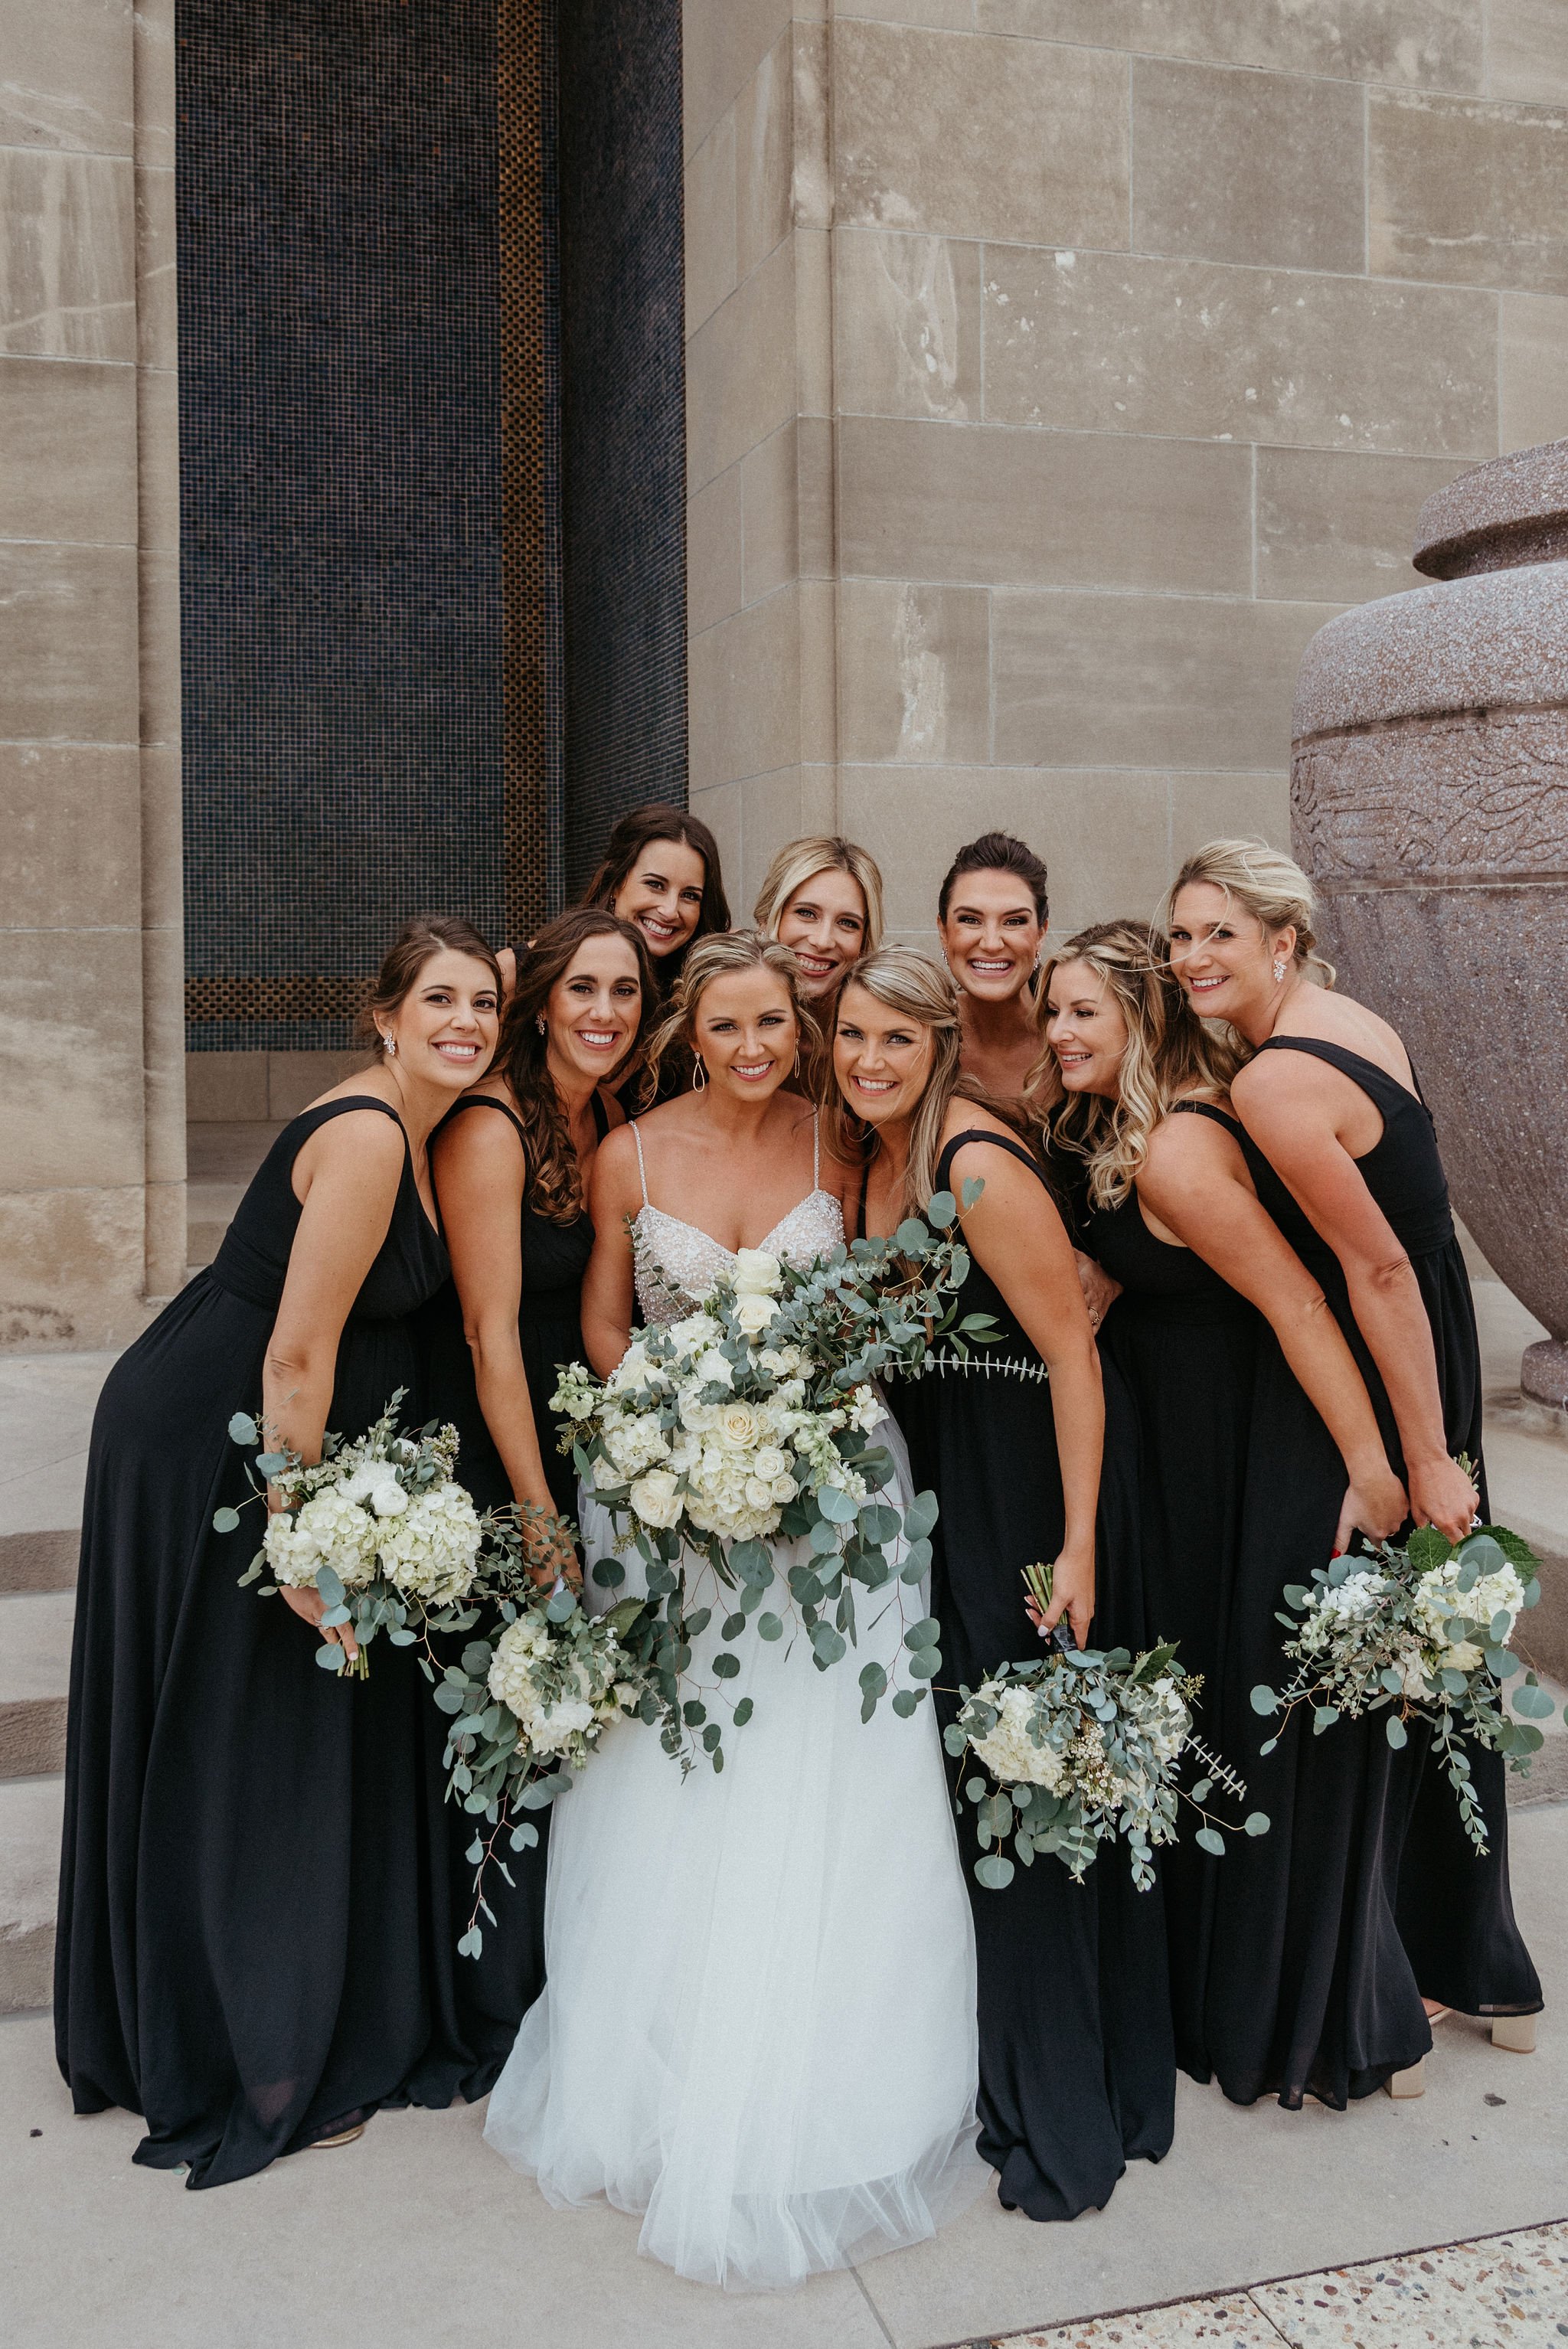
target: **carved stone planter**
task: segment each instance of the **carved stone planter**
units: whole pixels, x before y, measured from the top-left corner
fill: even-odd
[[[1346,987],[1398,1025],[1434,1112],[1456,1205],[1495,1270],[1553,1333],[1525,1352],[1521,1382],[1537,1399],[1568,1405],[1568,440],[1479,466],[1426,502],[1417,522],[1415,565],[1445,584],[1412,590],[1341,615],[1311,640],[1302,663],[1295,707],[1292,798],[1295,851],[1325,897],[1325,931]]]

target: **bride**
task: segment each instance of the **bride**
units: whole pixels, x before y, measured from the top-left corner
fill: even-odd
[[[756,1717],[728,1735],[722,1775],[701,1755],[686,1776],[641,1722],[615,1723],[552,1820],[545,1927],[548,1986],[529,2013],[490,2101],[486,2138],[559,2206],[604,2199],[644,2219],[639,2248],[689,2278],[742,2290],[772,2287],[921,2240],[988,2180],[974,2151],[976,2049],[974,1940],[932,1705],[903,1720],[884,1705],[863,1725],[856,1661],[818,1670],[805,1640],[750,1640],[727,1693],[754,1698]],[[633,1324],[681,1319],[744,1246],[805,1267],[842,1241],[842,1167],[822,1160],[814,1112],[785,1087],[805,1041],[794,956],[776,941],[729,932],[694,945],[653,1054],[683,1045],[694,1061],[695,1089],[605,1138],[592,1177],[595,1244],[582,1299],[585,1349],[601,1376],[620,1361]],[[614,1528],[602,1505],[582,1493],[588,1604],[607,1607],[591,1568],[614,1552]],[[862,1604],[860,1660],[892,1663],[901,1638],[896,1609]],[[890,1420],[876,1433],[900,1462],[900,1503],[910,1496],[903,1444]],[[642,1588],[640,1559],[628,1549],[621,1595]],[[717,1628],[693,1644],[698,1673]]]

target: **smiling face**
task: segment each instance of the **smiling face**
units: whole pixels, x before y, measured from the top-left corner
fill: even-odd
[[[607,1082],[625,1058],[635,1039],[642,1010],[642,991],[635,951],[626,938],[604,935],[586,938],[552,989],[545,1003],[548,1061],[554,1077],[591,1077],[595,1083]]]
[[[794,951],[801,974],[801,994],[810,1000],[821,1001],[833,994],[846,968],[864,951],[868,915],[863,892],[852,874],[835,866],[813,875],[792,894],[783,908],[777,926],[778,938]]]
[[[655,841],[645,847],[614,896],[612,911],[639,929],[655,960],[680,950],[695,934],[701,912],[706,876],[705,860],[696,849],[677,841]]]
[[[1119,1002],[1101,972],[1085,959],[1061,963],[1050,973],[1046,1039],[1056,1059],[1064,1090],[1069,1093],[1093,1093],[1114,1099],[1119,1091],[1119,1071],[1128,1044],[1128,1028]]]
[[[755,967],[714,977],[703,990],[693,1016],[691,1040],[713,1087],[750,1102],[769,1098],[793,1071],[800,1040],[799,1025],[786,979],[765,968]]]
[[[431,956],[421,967],[411,988],[394,1011],[377,1016],[381,1037],[397,1046],[391,1064],[405,1078],[433,1083],[452,1093],[460,1091],[486,1071],[495,1052],[499,1029],[500,1000],[495,979],[488,966],[475,957],[447,947]]]
[[[1272,933],[1218,885],[1207,881],[1191,883],[1181,890],[1171,910],[1170,960],[1175,977],[1202,1017],[1225,1019],[1243,1033],[1257,1024],[1266,1032],[1274,1004],[1295,977],[1296,932],[1292,926]],[[1285,966],[1279,980],[1273,974],[1276,961]]]
[[[935,1058],[936,1040],[933,1030],[920,1021],[894,1011],[851,979],[846,983],[840,997],[833,1044],[834,1076],[847,1106],[872,1127],[883,1126],[910,1119],[920,1103]]]
[[[984,869],[961,874],[954,884],[947,910],[938,926],[945,957],[961,989],[978,1001],[1001,1004],[1021,996],[1033,972],[1045,931],[1029,884],[1002,869]]]

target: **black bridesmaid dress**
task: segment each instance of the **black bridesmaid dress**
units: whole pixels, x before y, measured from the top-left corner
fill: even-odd
[[[1124,1849],[1107,1846],[1078,1885],[1055,1857],[1039,1857],[998,1892],[975,1883],[976,1810],[960,1795],[965,1765],[949,1758],[961,1853],[975,1922],[978,1973],[980,2154],[998,2171],[1000,2201],[1039,2220],[1069,2219],[1107,2203],[1130,2158],[1161,2159],[1174,2135],[1174,2072],[1161,1894],[1133,1887]],[[942,1682],[934,1700],[944,1729],[959,1710],[958,1685],[975,1687],[995,1666],[1039,1655],[1041,1643],[1026,1613],[1023,1568],[1057,1554],[1066,1530],[1064,1499],[1047,1381],[985,1367],[985,1360],[1045,1366],[995,1282],[973,1261],[957,1301],[960,1313],[988,1313],[1002,1332],[998,1344],[977,1350],[976,1371],[939,1373],[894,1386],[889,1397],[908,1441],[916,1485],[934,1487],[942,1510],[934,1534],[933,1609],[941,1623]],[[1131,1402],[1113,1369],[1106,1373],[1107,1432],[1100,1503],[1095,1644],[1144,1647],[1146,1638],[1136,1547],[1137,1432]],[[939,1161],[937,1188],[948,1185],[954,1153],[966,1142],[984,1142],[1018,1157],[1049,1188],[1026,1150],[992,1133],[975,1129],[953,1138]]]
[[[552,1222],[529,1205],[525,1194],[521,1220],[521,1277],[518,1331],[537,1436],[554,1508],[562,1515],[576,1516],[576,1473],[571,1455],[559,1451],[559,1423],[550,1407],[560,1366],[583,1359],[580,1316],[582,1283],[593,1248],[593,1228],[586,1209],[567,1225]],[[463,1961],[465,1994],[499,2030],[512,2034],[544,1985],[544,1910],[550,1809],[531,1813],[539,1841],[521,1853],[500,1847],[512,1879],[510,1887],[492,1865],[483,1888],[496,1924],[481,1920],[483,1940],[479,1959]],[[455,1284],[449,1278],[419,1316],[428,1413],[456,1426],[460,1440],[457,1473],[480,1510],[502,1507],[513,1499],[511,1484],[482,1413]],[[527,1137],[512,1109],[496,1097],[475,1093],[459,1100],[445,1122],[486,1108],[508,1119],[526,1155]],[[452,1893],[467,1916],[472,1906],[473,1868],[459,1849]],[[591,1105],[600,1140],[608,1129],[609,1115],[596,1092]]]
[[[487,2092],[511,2044],[466,2002],[455,1943],[464,1923],[450,1897],[450,1843],[470,1825],[443,1804],[444,1727],[411,1650],[373,1644],[367,1681],[341,1682],[315,1666],[313,1633],[282,1601],[237,1586],[263,1530],[254,1501],[229,1536],[211,1531],[213,1511],[248,1498],[244,1454],[227,1435],[232,1414],[260,1411],[263,1365],[301,1211],[290,1181],[298,1150],[325,1122],[354,1110],[397,1113],[370,1094],[329,1101],[290,1122],[250,1185],[212,1267],[196,1277],[112,1369],[98,1405],[88,1472],[73,1654],[56,1983],[57,2054],[77,2113],[120,2106],[147,2117],[138,2163],[188,2169],[192,2189],[236,2180],[392,2103],[439,2106]],[[343,1328],[327,1427],[349,1438],[362,1433],[402,1385],[406,1424],[421,1417],[412,1313],[447,1277],[446,1248],[422,1206],[407,1150],[390,1227]]]
[[[1144,1220],[1135,1187],[1115,1208],[1086,1208],[1082,1244],[1123,1287],[1100,1331],[1102,1359],[1123,1376],[1138,1404],[1141,1439],[1141,1546],[1148,1623],[1202,1680],[1197,1733],[1247,1782],[1246,1805],[1270,1816],[1266,1837],[1227,1836],[1223,1857],[1204,1854],[1192,1840],[1193,1814],[1161,1858],[1178,2064],[1242,2104],[1273,2092],[1290,2109],[1310,2095],[1339,2109],[1421,2058],[1430,2033],[1395,1918],[1404,1796],[1379,1720],[1343,1723],[1321,1739],[1298,1722],[1268,1758],[1258,1754],[1268,1730],[1250,1704],[1252,1687],[1289,1678],[1277,1615],[1283,1586],[1327,1563],[1347,1479],[1338,1449],[1288,1365],[1267,1319],[1190,1249],[1158,1240]],[[1210,1118],[1240,1138],[1238,1123],[1211,1104],[1184,1102],[1178,1107]],[[1220,1813],[1239,1826],[1242,1810],[1222,1795]]]
[[[1479,1858],[1462,1826],[1451,1786],[1425,1738],[1412,1738],[1408,1753],[1411,1806],[1400,1868],[1397,1921],[1423,1994],[1460,2012],[1483,2016],[1535,2013],[1542,2005],[1539,1979],[1515,1920],[1510,1886],[1505,1765],[1500,1754],[1467,1744],[1471,1779],[1487,1824],[1489,1854]],[[1475,1312],[1430,1112],[1425,1102],[1376,1063],[1326,1039],[1275,1035],[1258,1049],[1300,1051],[1336,1068],[1368,1096],[1384,1118],[1381,1139],[1357,1162],[1368,1190],[1410,1258],[1431,1330],[1449,1453],[1476,1461],[1483,1518],[1490,1515],[1481,1455],[1483,1394]],[[1244,1135],[1243,1145],[1260,1198],[1322,1286],[1364,1375],[1393,1466],[1404,1474],[1397,1423],[1380,1375],[1357,1322],[1342,1266],[1256,1144]]]

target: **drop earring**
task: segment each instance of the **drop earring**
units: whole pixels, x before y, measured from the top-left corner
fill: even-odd
[[[397,1051],[397,1048],[395,1037],[389,1036],[384,1036],[383,1040],[385,1056],[390,1059],[396,1059]]]
[[[538,1032],[542,1037],[547,1033],[547,1021],[542,1013],[536,1017],[536,1026]]]
[[[706,1088],[708,1079],[705,1064],[700,1056],[696,1056],[693,1081],[693,1091],[700,1091]]]
[[[1276,984],[1282,981],[1285,974],[1286,965],[1283,959],[1276,957],[1273,963],[1273,976]]]

